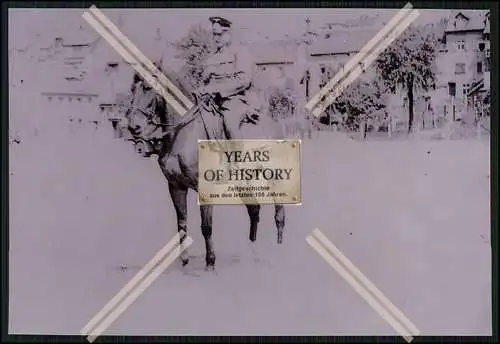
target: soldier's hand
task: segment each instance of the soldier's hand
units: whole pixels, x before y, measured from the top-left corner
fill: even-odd
[[[215,92],[213,95],[213,97],[214,101],[218,104],[222,103],[223,99],[223,98],[220,92]]]

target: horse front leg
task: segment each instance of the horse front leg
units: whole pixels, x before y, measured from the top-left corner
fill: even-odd
[[[213,271],[215,268],[215,262],[216,258],[213,245],[212,234],[212,222],[213,206],[205,205],[200,205],[201,219],[201,228],[203,237],[204,237],[206,249],[206,271]]]
[[[283,205],[279,204],[275,204],[275,215],[274,217],[277,229],[277,242],[278,244],[282,244],[283,238],[283,234],[285,223],[285,209]]]
[[[180,246],[181,250],[180,259],[183,266],[187,265],[189,261],[187,249],[184,250],[183,243],[187,235],[187,197],[188,189],[173,183],[169,183],[169,190],[176,213],[178,230],[179,232],[183,231],[185,235],[181,235],[180,242]]]
[[[257,230],[258,228],[258,224],[260,220],[260,205],[247,204],[246,206],[247,210],[250,220],[250,228],[249,239],[252,243],[256,241]]]

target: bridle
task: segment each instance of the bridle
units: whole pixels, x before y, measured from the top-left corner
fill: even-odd
[[[158,97],[160,96],[155,94],[150,103],[143,108],[136,106],[132,104],[128,105],[121,105],[125,108],[126,112],[130,114],[130,111],[136,111],[142,113],[147,120],[147,124],[152,126],[155,128],[149,132],[153,133],[160,128],[168,128],[171,130],[164,134],[160,137],[164,137],[174,132],[175,137],[179,131],[194,120],[199,116],[202,121],[208,138],[210,136],[203,114],[204,111],[200,111],[202,108],[206,110],[222,117],[223,115],[217,106],[212,96],[208,95],[196,96],[197,104],[184,115],[181,120],[175,123],[165,123],[156,121],[155,118],[159,115],[155,112],[158,106]],[[156,92],[153,90],[147,89],[148,92]],[[149,110],[151,107],[153,110]]]
[[[158,115],[152,111],[138,107],[134,105],[129,105],[124,107],[127,109],[125,110],[129,111],[134,110],[140,112],[146,117],[147,121],[147,123],[156,127],[175,127],[176,125],[177,124],[172,124],[159,122],[155,121],[154,117]]]
[[[169,128],[170,130],[160,136],[159,140],[163,140],[170,135],[172,142],[175,141],[179,131],[200,116],[207,138],[211,137],[203,115],[204,110],[222,118],[224,115],[212,95],[208,94],[202,95],[193,94],[196,105],[185,114],[182,118],[182,120],[176,123],[164,123],[155,121],[155,117],[159,115],[155,112],[158,106],[158,99],[159,95],[155,94],[150,102],[145,108],[141,108],[134,105],[127,106],[127,110],[134,110],[140,112],[146,117],[148,125],[155,127],[150,133],[154,132],[160,128]],[[216,141],[219,149],[219,153],[222,157],[223,152],[227,151],[226,145],[220,141],[217,137],[211,139]],[[228,134],[227,129],[223,126],[223,130],[226,140],[230,138]],[[253,116],[247,119],[250,124],[257,120]],[[154,90],[146,89],[150,92],[155,92]],[[166,149],[167,146],[163,146],[162,150]],[[171,152],[167,150],[167,154],[168,156]],[[150,112],[149,107],[154,110]]]

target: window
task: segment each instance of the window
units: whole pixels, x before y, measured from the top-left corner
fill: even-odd
[[[460,51],[465,51],[465,41],[461,40],[459,40],[456,42],[457,50]]]
[[[470,84],[464,84],[463,87],[463,94],[466,98],[470,87]]]
[[[465,74],[465,63],[456,63],[455,70],[455,74]]]
[[[55,40],[55,47],[58,48],[62,46],[63,42],[63,38],[59,37],[56,37]]]
[[[320,67],[321,72],[320,81],[320,86],[321,88],[325,86],[328,82],[330,78],[329,77],[327,71],[327,67],[325,64],[321,64]]]
[[[451,96],[455,96],[456,94],[456,83],[452,82],[451,82],[447,85],[449,85],[449,95]]]
[[[483,67],[482,62],[478,62],[477,65],[477,73],[481,73],[483,72],[483,68],[481,67]]]

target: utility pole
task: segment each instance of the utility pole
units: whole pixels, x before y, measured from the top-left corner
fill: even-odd
[[[311,73],[307,60],[308,51],[307,47],[310,46],[315,35],[311,30],[311,18],[306,16],[305,23],[305,32],[302,37],[299,43],[300,48],[299,51],[299,62],[298,67],[300,70],[302,83],[304,92],[300,98],[301,99],[305,99],[306,104],[309,99],[310,93]],[[306,122],[309,140],[312,136],[314,115],[310,114],[305,114],[304,119]],[[298,104],[302,112],[305,104],[299,105]]]

